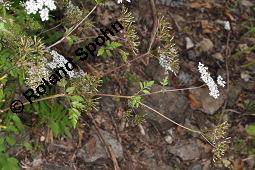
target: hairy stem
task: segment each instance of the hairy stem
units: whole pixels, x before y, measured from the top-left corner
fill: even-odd
[[[82,20],[67,34],[59,40],[53,44],[48,47],[48,49],[49,49],[55,46],[60,43],[65,39],[71,34],[72,34],[74,30],[75,30],[88,18],[97,7],[97,4]]]

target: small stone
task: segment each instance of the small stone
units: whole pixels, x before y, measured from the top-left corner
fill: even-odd
[[[246,82],[248,82],[249,81],[251,77],[248,72],[241,72],[241,78]]]
[[[228,21],[224,21],[224,29],[228,31],[232,30],[231,29],[230,22]]]
[[[199,164],[195,164],[197,165],[192,166],[191,170],[202,170],[202,166]]]
[[[41,142],[45,141],[45,137],[43,136],[41,136],[40,139]]]
[[[169,135],[165,137],[165,141],[169,144],[172,144],[173,142],[173,140],[172,136]]]
[[[203,38],[203,40],[199,42],[198,47],[197,45],[198,49],[198,53],[201,54],[203,52],[207,52],[211,50],[212,50],[212,49],[214,46],[213,42],[209,39],[205,38]]]
[[[43,162],[41,158],[36,159],[38,158],[35,159],[33,160],[32,165],[33,167],[37,167],[41,165]]]
[[[222,159],[222,164],[223,162],[224,167],[229,168],[230,168],[231,162],[230,161],[226,159]]]
[[[216,53],[212,55],[212,57],[221,61],[224,62],[224,58],[221,53]]]
[[[187,50],[194,47],[194,42],[193,44],[192,40],[188,37],[185,38],[186,44],[186,48]]]

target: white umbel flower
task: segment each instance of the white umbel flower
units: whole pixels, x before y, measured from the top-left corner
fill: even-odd
[[[118,4],[123,2],[123,0],[118,0],[117,2]],[[131,2],[131,0],[126,0],[127,2]]]
[[[25,2],[25,8],[28,14],[36,14],[38,10],[38,7],[35,1],[33,0],[29,0]]]
[[[38,11],[43,22],[44,21],[45,21],[49,19],[49,11],[51,10],[55,10],[56,8],[55,2],[52,0],[30,0],[26,1],[24,5],[26,10],[28,14],[36,14]]]
[[[168,71],[170,71],[174,73],[176,76],[177,72],[173,67],[172,69],[172,67],[176,61],[177,62],[179,61],[177,60],[173,60],[173,58],[166,56],[162,54],[160,54],[159,61],[159,65],[160,63],[161,67],[163,67],[165,71],[165,74],[168,74]],[[177,54],[178,53],[174,50],[176,49],[173,49],[173,54]]]
[[[219,75],[217,78],[217,84],[222,87],[225,87],[226,82],[223,80],[223,78]]]
[[[57,52],[53,50],[49,53],[53,56],[53,61],[51,62],[46,64],[46,66],[47,66],[53,70],[57,68],[63,67],[64,68],[65,68],[65,64],[68,62],[65,58],[65,57],[57,53]],[[79,72],[75,71],[68,71],[66,70],[68,75],[69,75],[70,78],[75,78],[84,76],[86,74],[82,71],[84,70],[77,71]]]
[[[45,21],[49,19],[49,10],[46,8],[44,8],[40,11],[39,12],[40,16],[43,22],[44,21]]]
[[[48,10],[55,10],[56,8],[56,7],[53,0],[44,0],[44,5],[50,9]]]
[[[208,67],[205,67],[204,64],[203,64],[199,62],[198,69],[201,74],[201,79],[206,83],[208,87],[210,92],[209,95],[215,98],[216,99],[218,98],[220,94],[219,93],[218,87],[217,84],[216,84],[208,71]]]

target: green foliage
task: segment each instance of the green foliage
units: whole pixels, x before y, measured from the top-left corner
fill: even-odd
[[[134,17],[131,12],[129,12],[127,8],[123,7],[120,18],[120,22],[121,21],[124,28],[125,29],[124,36],[125,41],[124,42],[125,46],[130,48],[134,54],[137,54],[138,52],[138,46],[140,45],[139,38],[137,34],[136,29],[134,25],[135,20]]]
[[[167,76],[161,81],[163,82],[160,82],[163,87],[167,86],[168,84],[168,76]]]
[[[98,51],[97,55],[103,57],[103,58],[110,57],[112,56],[112,52],[119,47],[122,46],[120,43],[113,41],[109,41],[110,40],[106,41],[106,42],[105,46],[100,47]]]
[[[130,109],[126,111],[125,111],[123,115],[123,117],[124,121],[128,121],[132,116],[132,110]]]
[[[24,142],[23,145],[26,150],[30,152],[32,152],[33,148],[32,144],[28,142]]]
[[[18,170],[20,169],[18,163],[17,159],[10,157],[6,154],[2,153],[0,153],[0,169],[3,170]]]
[[[141,96],[132,96],[130,102],[130,106],[133,108],[138,108],[140,105],[141,100]]]
[[[146,82],[141,83],[143,82],[139,82],[140,88],[140,92],[141,90],[144,94],[148,94],[151,92],[149,91],[154,84],[154,81],[148,81]]]
[[[140,113],[132,114],[132,109],[128,109],[130,110],[125,111],[123,117],[123,119],[127,122],[131,120],[135,125],[138,125],[144,121],[145,114]]]
[[[84,103],[84,99],[82,97],[78,96],[72,96],[68,97],[70,101],[71,105],[71,107],[69,110],[68,108],[69,118],[71,122],[72,127],[75,128],[77,124],[79,116],[80,116],[81,112],[85,107]]]
[[[3,134],[0,138],[0,169],[7,169],[14,170],[19,169],[18,162],[15,158],[10,157],[9,155],[5,153],[7,150],[9,148],[15,145],[16,141],[13,135],[10,134],[15,133],[17,133],[24,130],[24,127],[19,118],[16,114],[10,113],[9,113],[5,115],[4,114],[3,121],[6,128],[1,129],[1,130]]]
[[[34,103],[32,106],[36,113],[39,117],[41,123],[46,124],[50,130],[52,130],[54,136],[58,137],[62,135],[64,135],[70,137],[71,137],[69,129],[71,123],[68,118],[66,109],[61,105],[56,103],[50,104],[47,102],[41,102],[39,103]]]
[[[168,64],[174,74],[177,74],[180,68],[179,63],[178,53],[176,49],[175,48],[175,44],[171,41],[173,40],[173,36],[170,34],[171,30],[170,23],[163,17],[161,17],[161,19],[159,21],[158,36],[162,44],[159,49],[159,53],[160,55],[168,57],[167,61],[169,61]]]
[[[250,124],[252,125],[247,126],[245,129],[248,134],[255,137],[255,124]]]
[[[126,63],[128,59],[129,53],[124,51],[120,49],[119,51],[121,56],[122,61]]]
[[[255,115],[255,101],[253,100],[246,100],[244,101],[245,115]]]
[[[134,121],[135,125],[139,125],[140,124],[144,121],[144,117],[145,115],[140,114],[136,114],[134,117],[133,123]]]

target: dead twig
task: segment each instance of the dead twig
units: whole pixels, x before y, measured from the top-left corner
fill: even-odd
[[[116,157],[110,145],[106,142],[102,136],[98,127],[91,113],[88,113],[88,115],[91,119],[94,126],[97,134],[100,140],[105,147],[106,150],[109,156],[110,157],[111,157],[113,163],[114,169],[115,170],[120,170],[120,168],[117,161]]]

